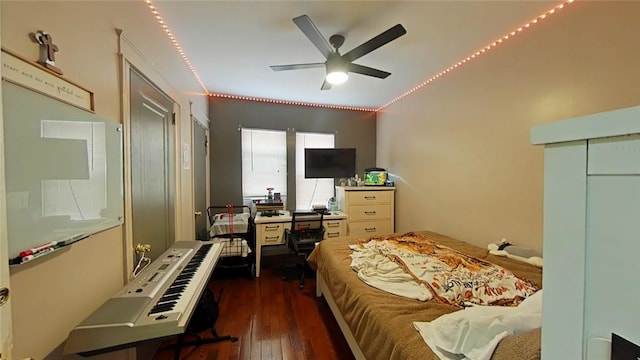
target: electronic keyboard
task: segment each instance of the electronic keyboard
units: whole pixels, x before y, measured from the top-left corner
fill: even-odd
[[[187,325],[221,253],[222,245],[208,241],[178,241],[143,270],[140,274],[71,331],[64,346],[63,354],[77,353],[84,356],[89,356],[111,351],[132,347],[138,342],[180,334],[184,333]]]

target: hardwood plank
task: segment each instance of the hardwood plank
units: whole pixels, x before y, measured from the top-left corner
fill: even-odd
[[[315,297],[315,278],[306,279],[304,290],[298,290],[298,280],[285,281],[281,280],[281,270],[263,267],[260,278],[249,280],[242,273],[216,272],[208,285],[217,298],[220,290],[223,289],[219,304],[220,314],[215,326],[219,336],[230,335],[238,337],[238,341],[233,343],[228,341],[185,348],[181,352],[181,360],[270,360],[274,359],[317,360],[331,359],[348,360],[354,359],[344,338],[324,299]],[[152,360],[173,360],[174,351],[158,351]],[[200,337],[211,337],[210,331],[203,331]],[[161,348],[170,343],[175,343],[175,338],[164,342]]]

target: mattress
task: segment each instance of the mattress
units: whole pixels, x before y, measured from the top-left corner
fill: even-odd
[[[349,266],[351,262],[349,244],[354,244],[359,237],[341,237],[323,240],[310,255],[309,264],[318,271],[326,283],[331,295],[354,336],[359,347],[367,359],[394,359],[398,360],[417,359],[438,359],[414,328],[413,321],[424,322],[432,321],[442,315],[460,310],[461,308],[432,301],[423,302],[394,295],[366,285]],[[519,276],[531,280],[538,287],[542,287],[542,270],[529,264],[489,254],[485,249],[433,232],[422,231],[417,233],[427,236],[444,245],[475,257],[487,260],[514,272]],[[540,329],[533,331],[508,337],[499,344],[492,359],[499,360],[526,359],[540,359]]]

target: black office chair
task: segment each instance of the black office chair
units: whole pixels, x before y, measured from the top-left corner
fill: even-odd
[[[292,218],[291,229],[285,229],[285,240],[289,249],[296,255],[304,257],[302,263],[297,265],[301,265],[299,289],[303,290],[306,271],[308,266],[307,261],[307,257],[315,247],[317,242],[322,241],[325,230],[323,224],[323,213],[304,211],[294,211],[290,214]],[[282,278],[286,280],[286,275]]]

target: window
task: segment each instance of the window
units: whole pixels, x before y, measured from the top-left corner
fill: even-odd
[[[255,129],[247,129],[243,128],[241,132],[242,160],[242,190],[244,203],[247,204],[252,200],[257,199],[264,199],[267,194],[267,188],[274,188],[273,192],[281,193],[282,202],[286,205],[287,181],[286,177],[287,171],[286,146],[286,132],[282,131]]]
[[[334,148],[335,140],[334,134],[312,133],[301,133],[296,133],[296,209],[311,209],[313,204],[322,204],[326,205],[329,199],[334,196],[334,179],[306,179],[304,174],[305,166],[305,157],[304,148]]]

